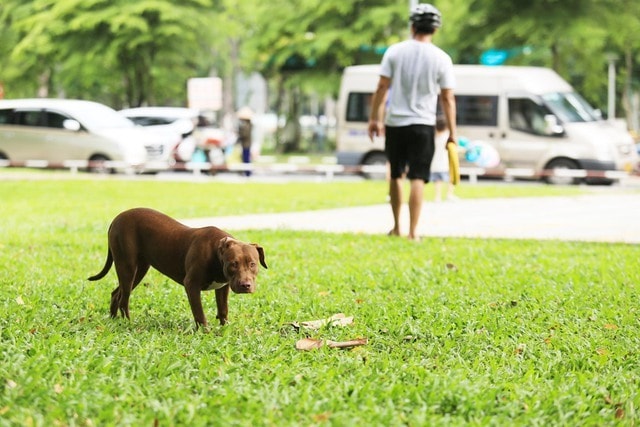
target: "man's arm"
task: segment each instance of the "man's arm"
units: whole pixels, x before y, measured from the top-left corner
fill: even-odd
[[[448,142],[452,142],[457,143],[456,113],[456,104],[453,89],[441,89],[440,97],[442,109],[445,115],[449,132]]]
[[[390,84],[390,78],[381,75],[376,90],[373,95],[368,128],[369,137],[373,143],[375,136],[382,135],[383,131],[382,115],[383,109],[382,107],[386,99]]]

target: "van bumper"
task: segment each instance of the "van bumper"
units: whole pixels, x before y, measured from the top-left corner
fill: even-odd
[[[363,153],[359,152],[337,152],[336,154],[337,164],[341,165],[350,166],[356,166],[361,164],[363,157]]]
[[[617,170],[615,162],[611,161],[601,161],[590,159],[580,160],[582,168],[587,171],[588,176],[585,179],[585,183],[593,185],[609,185],[615,182],[615,180],[610,178],[605,177],[604,171],[615,171]],[[598,171],[603,171],[602,176],[598,176]]]
[[[600,171],[613,170],[611,171],[617,170],[616,165],[614,161],[602,161],[590,159],[580,159],[579,162],[583,169],[589,171]]]

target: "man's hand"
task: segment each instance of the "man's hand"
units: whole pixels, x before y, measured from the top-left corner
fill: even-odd
[[[375,136],[380,136],[384,135],[384,127],[380,121],[376,120],[369,120],[368,129],[368,133],[371,141],[373,144]]]

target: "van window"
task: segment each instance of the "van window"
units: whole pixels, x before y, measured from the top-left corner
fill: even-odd
[[[587,122],[596,121],[600,119],[599,115],[578,93],[552,93],[541,96],[544,102],[562,122]]]
[[[371,110],[372,93],[362,93],[354,92],[349,94],[347,103],[346,120],[349,122],[368,122]]]
[[[498,96],[478,96],[456,95],[457,121],[457,125],[478,126],[497,126]]]
[[[549,110],[545,107],[528,98],[511,98],[508,100],[509,116],[509,120],[510,128],[520,131],[537,135],[543,135],[547,136],[547,127],[545,119],[546,115],[550,114]]]

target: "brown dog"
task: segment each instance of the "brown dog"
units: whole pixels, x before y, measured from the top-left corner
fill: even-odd
[[[129,318],[129,295],[143,278],[150,266],[184,286],[196,324],[206,326],[207,322],[202,308],[201,291],[216,289],[217,318],[223,326],[227,320],[229,287],[236,293],[254,293],[258,271],[258,262],[267,269],[263,248],[255,244],[249,244],[236,240],[229,234],[215,227],[190,228],[155,210],[144,208],[135,208],[121,213],[112,220],[108,233],[108,255],[102,271],[87,279],[92,281],[104,278],[114,262],[119,286],[111,293],[110,317],[116,317],[119,309],[123,317]]]

